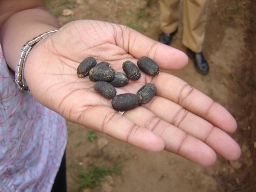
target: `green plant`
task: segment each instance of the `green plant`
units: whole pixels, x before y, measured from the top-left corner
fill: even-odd
[[[67,126],[67,131],[69,136],[73,134],[73,132],[70,127],[71,126]]]
[[[86,134],[86,139],[87,139],[91,142],[95,141],[94,140],[97,136],[95,132],[93,131],[88,131]]]
[[[76,141],[75,146],[75,147],[79,147],[80,146],[82,142],[79,140],[80,141]]]
[[[231,73],[231,74],[233,81],[238,82],[239,82],[239,79],[235,74]]]
[[[105,176],[110,175],[114,173],[119,173],[119,168],[117,167],[111,168],[104,165],[100,166],[98,166],[92,165],[86,168],[82,167],[84,166],[79,165],[80,167],[79,171],[79,175],[77,179],[81,190],[88,188],[93,188],[101,185],[101,182],[105,180]]]
[[[149,15],[148,12],[144,9],[139,9],[137,13],[136,12],[136,16],[138,19],[142,19],[144,18],[147,19],[145,18]]]
[[[132,23],[131,22],[129,23],[128,24],[129,27],[135,29],[133,30],[139,31],[139,27],[138,24]]]

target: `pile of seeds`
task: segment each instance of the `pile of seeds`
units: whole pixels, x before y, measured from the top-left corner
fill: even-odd
[[[136,94],[128,93],[116,95],[116,91],[115,87],[122,87],[128,84],[130,79],[134,81],[139,79],[141,75],[141,71],[151,76],[156,76],[159,72],[159,68],[155,61],[154,61],[148,57],[144,56],[139,58],[136,65],[130,61],[125,61],[122,66],[124,72],[117,72],[112,68],[108,62],[101,62],[97,64],[97,61],[92,57],[88,57],[81,62],[77,69],[77,74],[80,78],[88,76],[91,81],[95,82],[94,86],[94,90],[104,97],[108,99],[112,99],[112,107],[117,111],[126,111],[135,108],[140,105],[148,102],[155,96],[156,92],[156,88],[154,84],[150,83],[146,84],[138,90]]]

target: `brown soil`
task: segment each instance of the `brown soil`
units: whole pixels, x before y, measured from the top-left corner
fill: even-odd
[[[77,175],[76,167],[78,162],[85,167],[91,163],[102,162],[111,166],[120,166],[120,174],[114,174],[99,187],[89,190],[94,192],[98,191],[129,192],[214,192],[241,192],[255,192],[256,174],[256,93],[256,69],[255,65],[256,45],[255,35],[256,27],[256,2],[252,0],[209,0],[208,19],[204,49],[204,54],[210,65],[210,73],[206,76],[202,76],[194,70],[192,62],[181,71],[170,71],[171,74],[178,76],[226,107],[236,119],[238,123],[238,130],[233,136],[238,142],[242,149],[242,156],[237,162],[230,162],[219,157],[215,165],[209,168],[204,168],[174,154],[166,152],[156,153],[145,151],[113,139],[103,134],[97,133],[97,137],[90,143],[86,137],[89,129],[67,121],[69,134],[67,150],[68,182],[69,192],[78,191],[79,186],[76,179]],[[127,25],[156,40],[160,32],[159,27],[159,9],[157,0],[90,0],[78,1],[72,0],[55,1],[45,2],[50,10],[58,19],[61,24],[78,19],[87,19],[102,20]],[[178,32],[171,45],[185,52],[185,47],[181,44],[182,22]],[[73,11],[67,16],[62,15],[63,9],[69,9]]]

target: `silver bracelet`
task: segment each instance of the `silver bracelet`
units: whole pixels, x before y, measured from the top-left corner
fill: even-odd
[[[59,30],[51,30],[53,31],[49,31],[42,34],[29,41],[25,44],[22,46],[17,63],[15,75],[15,81],[18,86],[18,88],[22,91],[29,91],[29,89],[25,82],[24,75],[24,69],[26,60],[28,55],[30,51],[33,47],[34,45],[47,36],[51,35],[51,34],[56,32]]]

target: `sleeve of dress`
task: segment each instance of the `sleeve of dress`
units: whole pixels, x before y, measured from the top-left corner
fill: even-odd
[[[66,146],[67,139],[66,124],[65,119],[53,111],[43,106],[38,102],[34,98],[29,91],[24,92],[19,90],[14,80],[14,72],[10,69],[6,63],[0,45],[0,191],[24,191],[25,189],[29,191],[50,191],[63,156]]]

